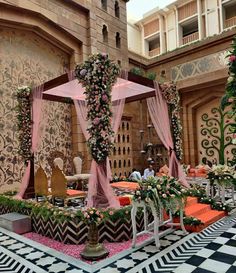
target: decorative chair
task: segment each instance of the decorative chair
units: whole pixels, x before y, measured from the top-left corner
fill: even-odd
[[[51,185],[51,193],[54,200],[55,202],[55,198],[61,198],[64,200],[64,204],[66,205],[69,199],[80,198],[84,199],[86,197],[86,193],[84,191],[74,190],[67,189],[67,181],[65,176],[58,166],[56,166],[52,168]]]
[[[83,174],[81,173],[82,169],[82,159],[79,157],[74,157],[73,162],[75,170],[75,174],[70,176],[65,176],[66,179],[68,183],[76,183],[76,190],[80,185],[80,189],[84,190],[84,183],[89,180],[90,174]],[[63,171],[63,165],[64,167],[63,161],[60,157],[54,159],[54,166],[58,166],[61,171]]]
[[[54,164],[54,166],[58,166],[61,171],[63,171],[64,165],[63,159],[59,157],[58,157],[56,158],[55,158],[53,162]]]
[[[47,196],[49,194],[48,191],[48,179],[46,174],[42,167],[40,166],[37,171],[35,175],[34,183],[35,189],[35,193],[36,199],[38,202],[38,196]]]
[[[81,184],[81,188],[82,190],[84,189],[84,185],[87,181],[88,183],[89,177],[90,179],[91,174],[82,173],[82,159],[79,157],[74,157],[73,161],[75,170],[74,178],[75,176],[77,180],[79,184],[80,182]],[[78,185],[77,186],[78,188]]]

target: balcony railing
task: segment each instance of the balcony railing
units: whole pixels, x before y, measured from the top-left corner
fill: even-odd
[[[186,44],[190,43],[199,39],[199,33],[197,32],[195,32],[191,34],[184,37],[183,37],[182,41],[184,46],[185,43]]]
[[[149,51],[149,57],[153,57],[159,55],[160,53],[160,47],[154,49]]]
[[[225,28],[228,28],[236,25],[236,16],[233,17],[225,20]]]

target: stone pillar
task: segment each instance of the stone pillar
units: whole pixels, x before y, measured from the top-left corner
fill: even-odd
[[[202,9],[201,0],[197,0],[197,4],[198,20],[198,26],[199,40],[202,40],[203,38],[203,29],[202,14]]]

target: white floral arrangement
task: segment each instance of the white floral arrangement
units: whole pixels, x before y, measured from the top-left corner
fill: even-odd
[[[215,182],[227,184],[228,183],[235,183],[236,181],[236,175],[235,166],[231,166],[218,164],[219,165],[213,165],[211,169],[210,169],[208,173],[208,177],[211,182]]]

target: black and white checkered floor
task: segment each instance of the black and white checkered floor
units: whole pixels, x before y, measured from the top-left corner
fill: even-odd
[[[191,272],[200,273],[211,273],[236,272],[236,214],[223,219],[215,223],[201,232],[183,236],[182,231],[175,231],[161,239],[161,248],[158,253],[153,242],[149,242],[145,246],[127,250],[109,258],[91,265],[68,256],[21,236],[0,228],[0,272],[39,273],[52,272],[61,273],[65,272],[70,273],[87,273],[91,272],[102,273],[141,273],[166,272],[186,273]]]

